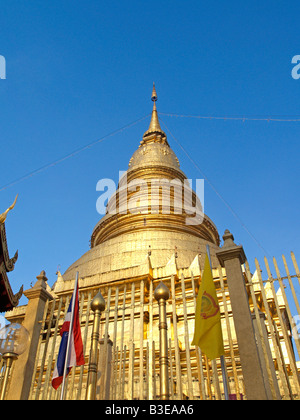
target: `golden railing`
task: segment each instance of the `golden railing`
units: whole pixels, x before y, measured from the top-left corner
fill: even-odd
[[[208,360],[197,347],[191,345],[194,328],[195,305],[200,279],[182,270],[179,275],[157,280],[147,278],[114,284],[103,284],[100,289],[107,305],[101,315],[95,399],[141,399],[149,400],[161,398],[160,369],[161,348],[159,324],[159,304],[153,295],[161,280],[171,295],[165,300],[168,379],[169,399],[225,399],[220,359]],[[265,379],[269,381],[274,399],[300,399],[299,372],[300,347],[297,328],[300,318],[298,298],[299,294],[300,275],[295,256],[291,253],[294,272],[288,268],[287,261],[283,256],[284,275],[280,274],[279,265],[273,258],[274,277],[266,258],[264,272],[255,260],[255,273],[251,272],[247,262],[242,267],[255,329],[257,344]],[[59,330],[62,324],[69,304],[70,295],[62,295],[52,301],[47,301],[39,342],[30,394],[30,400],[59,399],[60,393],[51,387],[51,378],[57,356],[60,341]],[[225,349],[225,365],[230,399],[247,399],[243,383],[243,375],[227,284],[225,269],[220,266],[212,270],[219,300]],[[86,362],[84,366],[73,368],[66,379],[66,399],[85,399],[90,358],[91,339],[94,319],[91,303],[100,288],[79,290],[81,328]],[[0,367],[5,370],[5,364],[2,360]]]

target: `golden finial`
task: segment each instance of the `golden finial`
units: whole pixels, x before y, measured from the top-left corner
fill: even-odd
[[[155,299],[159,301],[161,299],[168,300],[170,296],[170,292],[166,285],[161,281],[154,291],[154,295]]]
[[[153,87],[151,100],[155,102],[156,102],[158,98],[157,99],[157,95],[155,87],[155,83],[153,81]]]
[[[161,129],[158,117],[158,115],[156,107],[156,102],[158,98],[157,95],[155,87],[155,83],[153,81],[153,87],[151,99],[153,102],[153,107],[151,119],[150,123],[149,128],[144,134],[144,138],[154,133],[158,133],[162,135],[165,140],[166,136],[162,129]]]
[[[93,299],[90,306],[91,306],[91,308],[94,312],[97,310],[101,312],[103,312],[105,308],[105,301],[100,291],[100,289]]]
[[[3,224],[5,222],[8,212],[13,209],[16,203],[18,197],[18,193],[13,203],[5,212],[0,215],[0,224]]]

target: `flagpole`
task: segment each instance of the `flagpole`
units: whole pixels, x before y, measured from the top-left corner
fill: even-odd
[[[67,371],[68,363],[70,348],[70,343],[72,334],[71,333],[73,328],[74,316],[74,312],[78,282],[78,277],[79,273],[77,272],[76,271],[76,276],[74,289],[72,297],[71,317],[70,322],[67,344],[66,355],[64,365],[63,378],[61,392],[60,400],[63,400],[64,397],[65,383]]]
[[[220,358],[221,363],[221,367],[223,382],[225,398],[225,400],[229,400],[228,383],[227,379],[225,362],[224,355],[221,355]],[[211,270],[212,270],[211,258],[210,253],[209,245],[206,245],[206,248],[209,261]]]

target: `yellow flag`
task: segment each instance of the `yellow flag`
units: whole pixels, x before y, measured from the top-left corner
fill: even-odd
[[[204,269],[196,304],[195,325],[194,338],[191,344],[199,346],[201,350],[208,358],[212,360],[224,354],[224,349],[221,325],[220,312],[218,301],[214,284],[210,265],[207,253],[206,256]]]

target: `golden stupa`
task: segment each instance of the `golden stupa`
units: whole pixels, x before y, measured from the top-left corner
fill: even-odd
[[[46,274],[42,271],[33,287],[23,293],[29,300],[28,305],[16,307],[5,315],[8,321],[21,323],[30,333],[30,346],[15,362],[7,388],[1,393],[7,399],[60,399],[60,391],[51,387],[51,376],[57,359],[60,342],[60,329],[64,321],[74,287],[76,277],[79,272],[79,314],[85,365],[72,368],[67,378],[65,399],[144,400],[167,399],[298,399],[300,394],[299,370],[290,336],[293,323],[278,267],[274,278],[266,261],[268,280],[263,281],[260,266],[256,260],[256,273],[252,274],[242,246],[237,246],[231,233],[226,229],[221,249],[219,234],[213,222],[204,214],[200,198],[192,188],[175,155],[160,124],[156,107],[157,95],[153,84],[152,98],[153,106],[150,124],[119,183],[118,187],[107,203],[106,212],[93,229],[90,249],[69,267],[63,275],[59,271],[57,280],[51,289],[48,284]],[[196,301],[207,248],[210,252],[212,272],[220,310],[225,357],[209,360],[198,346],[192,345],[195,322]],[[291,276],[286,264],[287,278],[300,276],[295,257],[291,254],[297,275]],[[100,295],[102,315],[95,313]],[[278,280],[280,289],[275,290],[274,280]],[[299,354],[300,340],[294,340]],[[5,368],[5,360],[0,358],[1,366]],[[96,323],[100,328],[94,333]]]
[[[148,254],[151,250],[151,264],[153,269],[161,269],[166,266],[177,248],[177,268],[189,267],[197,254],[205,254],[206,243],[211,245],[212,251],[219,246],[220,240],[216,227],[210,219],[205,215],[202,224],[188,225],[186,219],[190,217],[195,205],[202,206],[194,192],[191,193],[190,213],[183,212],[189,208],[186,199],[183,206],[184,194],[183,187],[187,177],[181,169],[178,159],[168,143],[166,134],[161,128],[156,107],[157,95],[153,85],[152,99],[153,103],[153,109],[149,129],[145,132],[138,148],[131,157],[126,175],[126,181],[121,180],[115,195],[111,198],[107,206],[107,213],[94,228],[91,238],[91,249],[72,265],[63,275],[64,280],[73,279],[77,270],[81,277],[89,277],[90,281],[95,276],[98,283],[118,280],[128,276],[130,278],[134,270],[139,271],[139,267],[144,264]],[[161,188],[165,180],[170,181],[170,212],[167,208],[164,215],[162,208]],[[134,189],[135,181],[139,187],[141,183],[146,182],[134,195],[123,193],[130,183]],[[175,188],[178,193],[176,197]],[[176,186],[174,180],[178,182]]]

